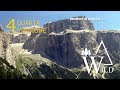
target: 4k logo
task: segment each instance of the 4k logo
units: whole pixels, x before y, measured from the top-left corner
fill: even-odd
[[[102,62],[104,58],[104,56],[102,56],[98,55],[98,51],[99,51],[101,46],[103,46],[103,48],[105,52],[105,54],[106,54],[109,61],[109,63],[103,63],[104,66],[106,66],[113,65],[112,61],[109,55],[106,47],[105,46],[103,41],[101,41],[99,46],[98,47],[98,48],[95,54],[93,55],[91,55],[91,51],[86,48],[84,49],[86,50],[82,50],[82,54],[81,54],[87,69],[88,73],[90,73],[92,68],[92,66],[93,66],[96,73],[97,74],[99,72]],[[104,72],[102,73],[109,73],[113,72],[113,68],[109,67],[108,66],[108,70],[107,68],[108,72],[106,72],[106,68],[104,67],[103,67],[102,71]],[[100,61],[98,65],[97,64],[95,58],[98,57],[100,58]],[[91,64],[89,65],[87,61],[87,60],[88,56],[90,61],[91,59]]]

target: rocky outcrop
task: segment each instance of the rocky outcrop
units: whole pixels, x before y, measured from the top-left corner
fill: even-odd
[[[95,53],[99,44],[100,44],[100,41],[103,40],[105,45],[106,45],[108,52],[114,64],[120,62],[119,47],[120,49],[120,33],[116,31],[110,32],[111,31],[106,32],[100,31],[85,31],[87,30],[81,31],[76,31],[72,30],[74,31],[69,31],[62,34],[52,34],[47,38],[39,38],[39,35],[33,36],[29,39],[26,42],[23,47],[23,48],[28,49],[28,50],[34,52],[32,53],[36,53],[40,54],[45,57],[49,58],[51,60],[55,61],[56,63],[68,68],[72,68],[81,66],[83,64],[84,66],[84,62],[82,58],[81,57],[81,52],[85,47],[89,48],[92,52],[93,53]],[[109,63],[107,59],[108,59],[106,55],[105,58],[104,63]],[[101,54],[103,55],[107,54],[102,50],[100,51],[104,53]],[[29,47],[30,45],[30,49]]]
[[[6,32],[0,31],[0,56],[1,58],[6,60],[9,64],[14,66],[15,68],[15,61],[13,60],[11,48],[10,43],[10,38],[9,34],[4,33]]]
[[[23,43],[30,37],[26,34],[10,34],[10,39],[11,43],[10,41],[11,45],[13,43]]]
[[[18,70],[16,69],[12,66],[4,59],[0,58],[0,79],[24,79],[28,77],[29,76],[27,76],[23,74]]]
[[[86,29],[90,30],[94,30],[93,22],[92,24],[90,20],[75,20],[65,19],[63,20],[59,20],[55,22],[48,23],[44,25],[44,29],[45,27],[49,32],[53,32],[57,33],[63,31],[67,29],[78,30],[86,30]],[[85,18],[85,16],[78,16],[80,17],[76,17],[79,18]]]
[[[33,54],[29,55],[18,55],[18,58],[16,59],[17,65],[16,63],[17,68],[21,73],[27,75],[25,76],[29,76],[29,78],[36,79],[75,79],[76,77],[76,75],[68,69],[65,68],[47,59],[40,56],[41,55],[36,55]]]

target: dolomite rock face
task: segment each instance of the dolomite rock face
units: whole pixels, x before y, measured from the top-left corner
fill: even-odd
[[[56,62],[56,63],[68,68],[72,68],[82,66],[80,65],[84,65],[84,62],[81,56],[82,50],[86,48],[86,47],[91,50],[91,53],[95,54],[96,51],[99,45],[101,40],[104,42],[113,63],[119,63],[120,61],[120,32],[118,31],[95,31],[94,28],[93,24],[88,20],[77,20],[63,19],[65,20],[61,20],[54,22],[49,23],[44,25],[45,28],[49,30],[50,34],[49,33],[48,38],[40,38],[40,34],[31,34],[30,38],[24,43],[23,48],[36,54],[41,54],[41,56],[45,57],[51,60]],[[101,49],[99,52],[99,54],[105,57],[103,61],[105,62],[103,63],[110,63],[106,54],[103,47],[101,47]],[[85,18],[84,16],[80,16],[80,18]]]
[[[44,27],[48,30],[50,31],[48,32],[57,32],[57,33],[65,30],[66,29],[79,30],[83,30],[87,29],[90,30],[94,30],[93,22],[92,24],[90,20],[77,20],[63,19],[65,20],[60,20],[58,21],[45,24]],[[85,18],[85,16],[78,16],[80,17],[76,17],[79,18]]]
[[[70,33],[58,34],[53,34],[48,36],[50,37],[46,38],[39,38],[39,35],[35,35],[31,37],[31,38],[26,41],[23,47],[25,49],[27,49],[33,53],[38,53],[42,55],[44,57],[46,57],[65,67],[71,68],[76,67],[78,67],[82,65],[83,64],[84,66],[84,62],[82,58],[81,57],[82,50],[86,47],[90,49],[92,53],[95,53],[99,45],[101,40],[103,40],[109,54],[111,58],[113,63],[119,63],[120,61],[120,33],[116,31],[112,32],[92,31],[87,31],[89,32],[83,31],[74,31]],[[108,59],[104,50],[99,51],[106,57],[104,61],[104,62],[109,63]]]
[[[23,43],[30,37],[26,34],[16,34],[18,35],[12,34],[14,35],[10,35],[10,39],[11,43]]]
[[[9,64],[14,66],[15,68],[15,60],[14,62],[11,49],[10,42],[10,36],[4,32],[2,31],[0,31],[0,57],[6,60],[7,60],[7,61]]]

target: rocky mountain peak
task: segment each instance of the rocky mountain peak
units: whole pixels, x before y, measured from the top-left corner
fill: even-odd
[[[48,30],[50,31],[48,32],[56,32],[57,33],[65,30],[66,29],[79,30],[86,30],[86,29],[90,30],[94,30],[93,22],[92,24],[91,21],[87,19],[88,20],[84,20],[85,16],[79,16],[77,17],[72,17],[74,18],[78,18],[78,20],[76,19],[77,20],[68,19],[60,20],[53,22],[45,24],[44,27]],[[82,19],[83,17],[83,21]]]

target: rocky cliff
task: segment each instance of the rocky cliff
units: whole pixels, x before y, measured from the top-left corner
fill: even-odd
[[[93,51],[91,52],[94,53],[95,53],[99,44],[100,44],[100,41],[103,40],[105,45],[107,48],[109,54],[114,64],[115,63],[119,63],[120,61],[120,54],[119,56],[120,50],[120,33],[117,31],[85,31],[87,30],[81,31],[70,30],[66,32],[65,32],[62,34],[50,34],[48,38],[39,38],[39,34],[37,35],[31,36],[31,38],[27,40],[23,47],[24,49],[28,49],[28,50],[33,52],[31,53],[36,53],[40,54],[44,57],[48,58],[65,67],[70,68],[78,67],[82,65],[83,64],[84,66],[84,62],[82,58],[81,57],[82,50],[86,47]],[[104,61],[105,63],[109,63],[109,61],[107,61],[108,57],[106,56],[104,57],[106,57]],[[105,51],[103,50],[100,51],[103,52],[102,55],[105,55]]]
[[[6,34],[3,30],[1,31],[0,32],[0,56],[1,58],[6,60],[9,64],[15,66],[15,62],[14,62],[11,49],[10,42],[10,38],[9,34]]]
[[[45,28],[50,32],[56,32],[54,33],[58,32],[57,33],[65,30],[66,29],[79,30],[83,30],[87,29],[90,30],[94,30],[93,22],[92,24],[90,20],[83,20],[85,19],[81,20],[75,20],[65,19],[63,20],[58,20],[58,21],[45,24],[44,27]],[[85,18],[85,16],[80,16],[78,17],[73,17],[76,18]]]
[[[9,34],[10,36],[10,41],[11,45],[13,43],[23,43],[30,37],[26,34]]]

